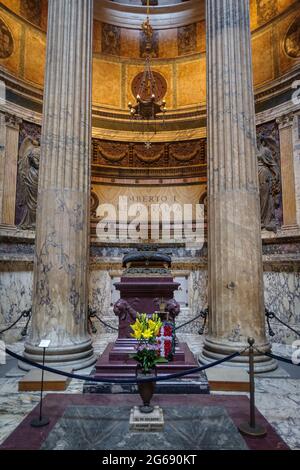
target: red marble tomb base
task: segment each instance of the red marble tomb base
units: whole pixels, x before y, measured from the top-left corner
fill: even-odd
[[[130,377],[135,376],[136,366],[136,361],[129,358],[129,355],[135,352],[135,340],[125,339],[119,339],[114,343],[109,343],[101,356],[98,360],[95,367],[95,371],[92,375],[95,377],[103,377],[107,378],[118,377]],[[159,376],[186,371],[190,369],[200,367],[186,343],[179,343],[176,348],[175,354],[173,360],[166,363],[157,365],[157,375]],[[195,378],[199,376],[199,374],[188,375],[191,378]]]

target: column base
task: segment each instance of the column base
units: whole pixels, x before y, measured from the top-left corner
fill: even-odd
[[[204,342],[203,349],[198,358],[200,363],[206,365],[224,358],[225,357],[243,349],[248,346],[248,343],[238,342],[235,343],[223,340],[223,341],[207,337]],[[276,370],[278,366],[277,361],[266,356],[260,355],[258,353],[254,356],[255,366],[255,373],[264,373]],[[249,362],[248,355],[244,355],[238,356],[231,360],[222,364],[224,367],[242,367],[248,369],[249,367]],[[255,345],[263,352],[269,352],[271,348],[269,343],[259,344]]]
[[[72,367],[74,371],[86,368],[92,365],[96,362],[97,358],[94,353],[91,340],[89,339],[81,343],[58,348],[53,348],[49,347],[46,351],[46,360],[45,364],[50,367],[56,368],[62,370],[67,367]],[[26,342],[23,357],[35,362],[42,363],[42,349]],[[33,367],[21,361],[18,362],[19,368],[27,371],[32,369]]]

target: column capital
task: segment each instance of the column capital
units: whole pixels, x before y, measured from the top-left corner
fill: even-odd
[[[22,118],[19,117],[15,115],[5,112],[5,122],[6,126],[16,129],[18,129],[18,128],[22,122]]]
[[[276,119],[276,123],[278,124],[280,130],[281,129],[291,127],[293,126],[294,120],[294,114],[292,111],[291,113],[285,114],[281,116]]]

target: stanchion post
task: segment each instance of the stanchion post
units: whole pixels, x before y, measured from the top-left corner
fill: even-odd
[[[255,342],[254,338],[248,338],[249,348],[249,374],[250,396],[250,421],[246,423],[242,423],[238,428],[241,433],[247,436],[256,437],[264,437],[267,433],[266,429],[263,426],[256,424],[255,405],[255,390],[254,367],[254,349],[253,347]]]
[[[34,418],[30,423],[32,427],[42,427],[48,425],[50,422],[49,418],[42,415],[43,394],[44,384],[44,369],[46,352],[46,348],[49,346],[50,342],[49,340],[42,340],[39,346],[43,348],[43,360],[42,364],[43,366],[41,380],[40,401],[39,412],[39,416],[38,418]]]

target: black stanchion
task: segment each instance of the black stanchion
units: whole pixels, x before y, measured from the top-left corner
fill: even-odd
[[[34,418],[30,423],[32,427],[42,427],[48,425],[50,421],[48,417],[42,416],[43,393],[44,381],[44,369],[42,369],[41,385],[40,398],[39,416],[38,418]],[[45,364],[46,347],[43,347],[43,368]]]
[[[242,423],[238,428],[241,433],[247,436],[258,437],[264,437],[267,433],[266,429],[263,426],[256,424],[255,407],[255,391],[254,368],[254,350],[253,346],[255,342],[254,338],[248,338],[249,348],[249,373],[250,395],[250,421],[246,423]]]

